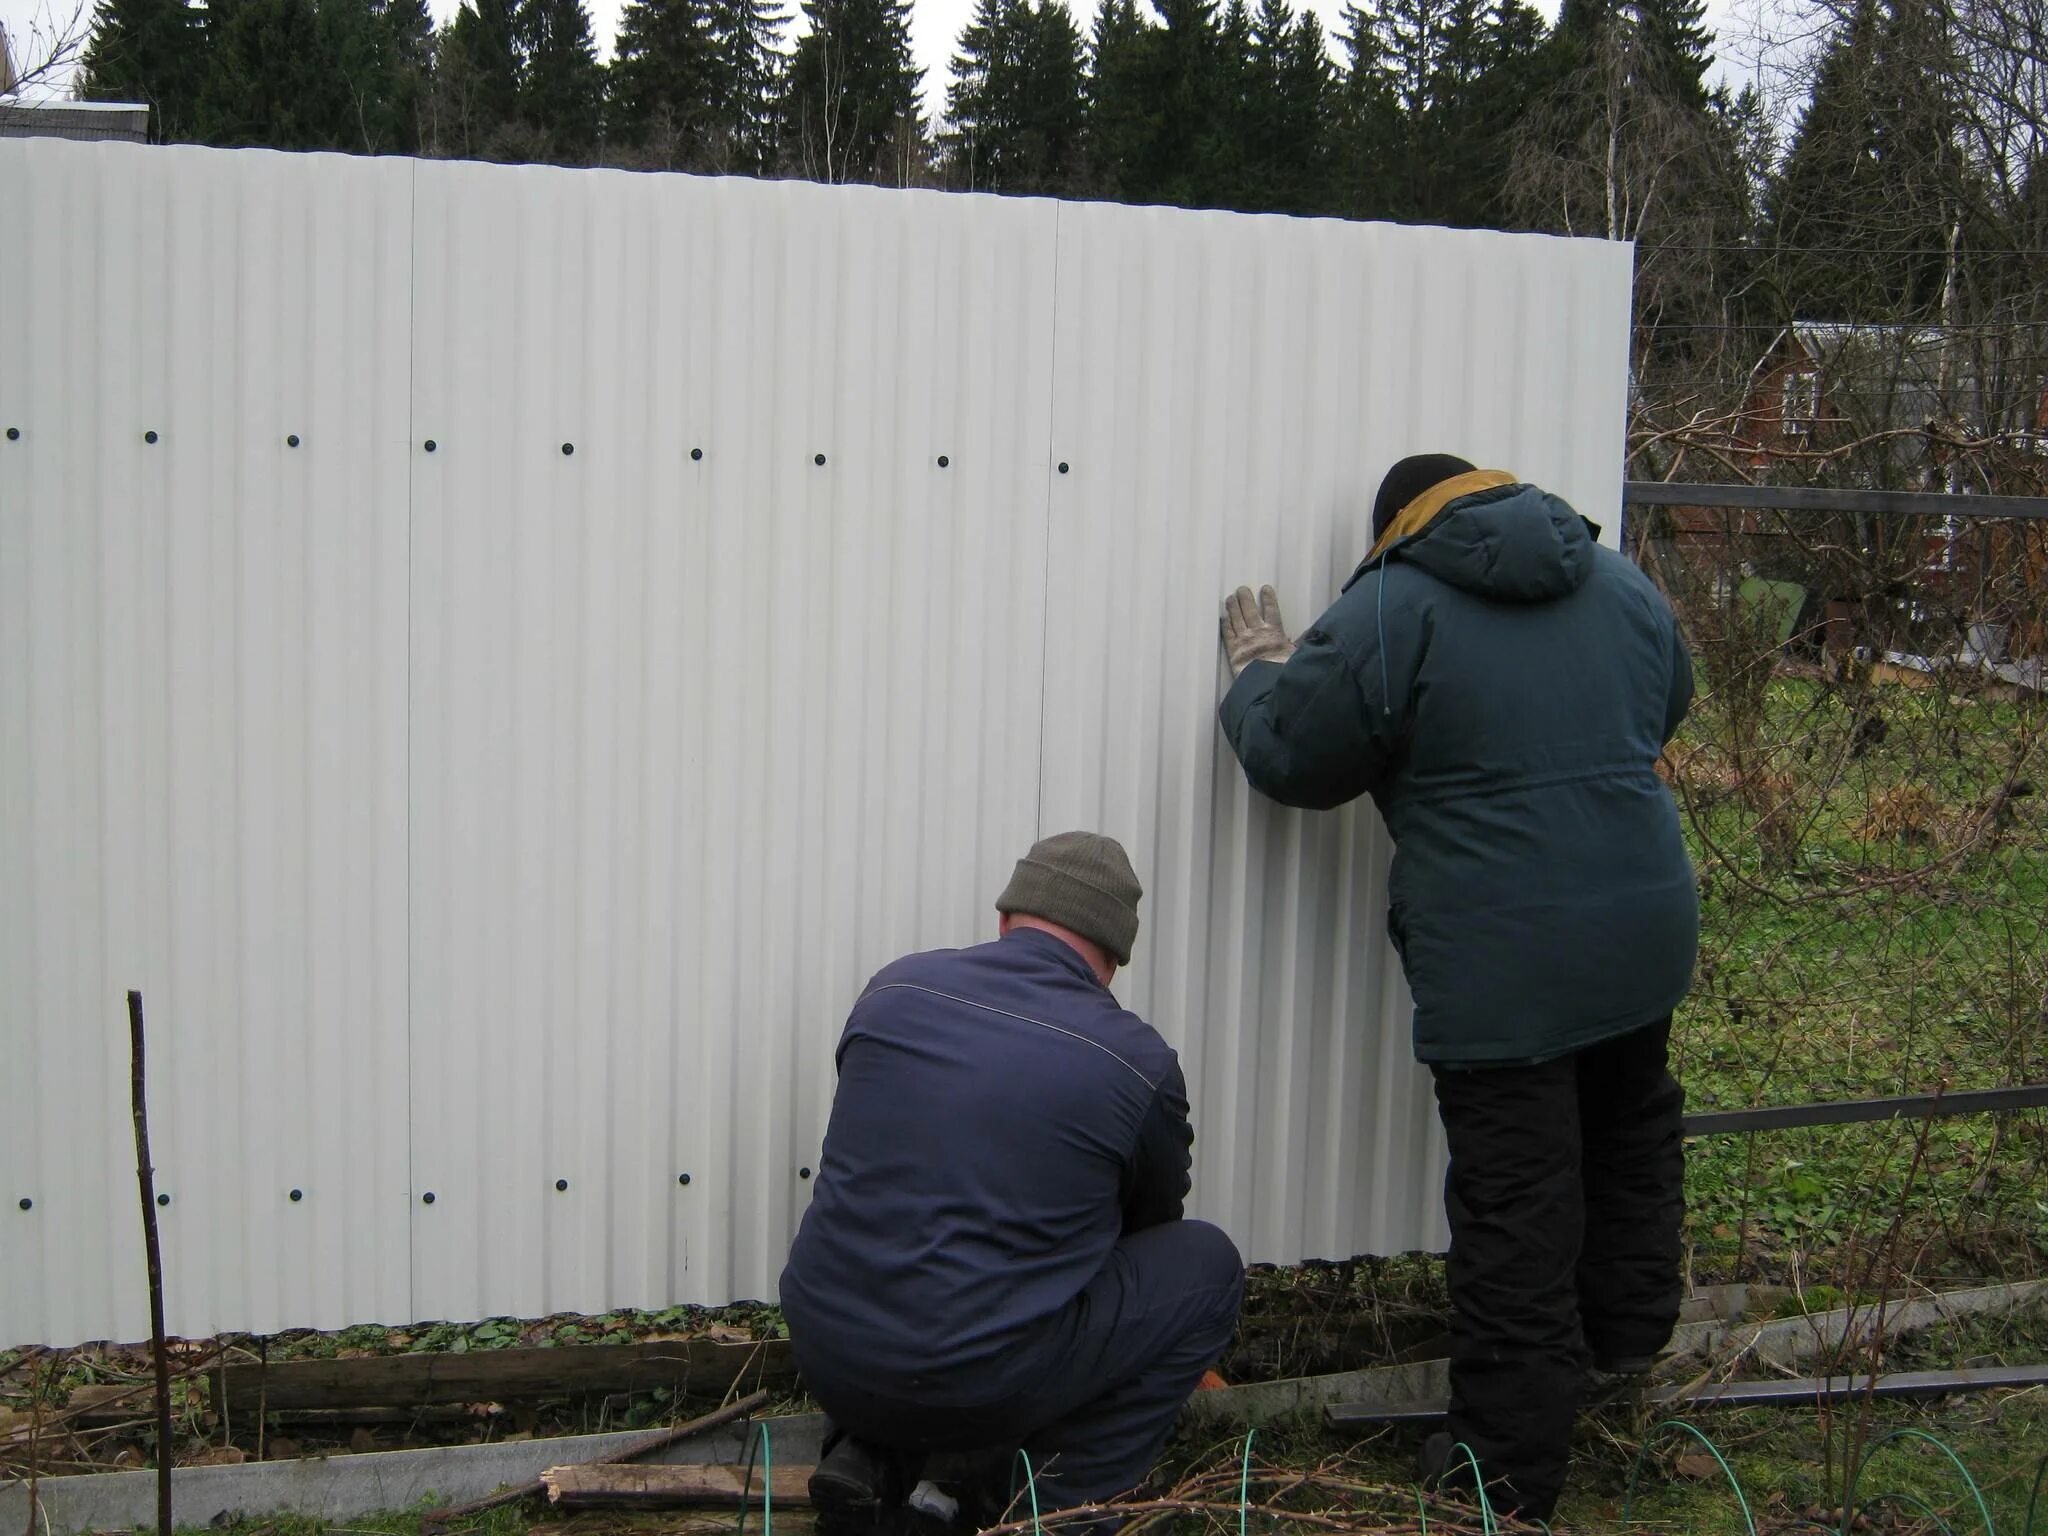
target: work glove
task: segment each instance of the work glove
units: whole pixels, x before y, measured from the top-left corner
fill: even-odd
[[[1222,638],[1234,677],[1241,674],[1250,663],[1262,660],[1283,663],[1293,654],[1296,646],[1284,630],[1276,592],[1271,585],[1262,586],[1255,601],[1251,588],[1241,587],[1223,603]]]

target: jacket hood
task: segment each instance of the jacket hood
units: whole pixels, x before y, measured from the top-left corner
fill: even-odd
[[[1452,585],[1498,602],[1547,603],[1575,591],[1591,577],[1596,546],[1591,526],[1563,500],[1533,485],[1521,484],[1473,494],[1449,505],[1417,534],[1388,550],[1386,558],[1409,562]]]

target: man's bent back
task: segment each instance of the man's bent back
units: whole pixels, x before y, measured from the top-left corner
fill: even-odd
[[[975,948],[912,955],[877,974],[852,1011],[838,1050],[839,1079],[815,1192],[782,1280],[782,1300],[805,1379],[841,1430],[895,1452],[961,1451],[1022,1443],[1049,1467],[1044,1493],[1057,1504],[1124,1492],[1149,1470],[1180,1403],[1230,1337],[1243,1273],[1236,1251],[1217,1229],[1182,1220],[1192,1143],[1184,1081],[1174,1053],[1152,1028],[1119,1005],[1105,984],[1135,938],[1138,886],[1120,847],[1090,834],[1067,834],[1036,846],[1003,896],[1004,938]]]

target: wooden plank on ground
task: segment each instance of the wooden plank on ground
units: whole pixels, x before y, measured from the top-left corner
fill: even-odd
[[[216,1372],[215,1385],[232,1421],[251,1419],[260,1403],[265,1411],[368,1407],[395,1408],[623,1393],[676,1392],[695,1397],[721,1398],[731,1391],[790,1384],[797,1372],[787,1341],[732,1344],[692,1340],[662,1343],[517,1348],[456,1354],[432,1352],[361,1358],[230,1365]]]
[[[551,1502],[567,1507],[636,1506],[759,1507],[771,1475],[759,1467],[747,1468],[721,1464],[676,1465],[597,1464],[556,1467],[541,1474]],[[773,1504],[777,1509],[809,1507],[809,1482],[814,1466],[776,1466],[772,1473]]]

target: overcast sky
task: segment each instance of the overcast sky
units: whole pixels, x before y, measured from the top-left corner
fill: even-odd
[[[914,0],[912,29],[915,57],[924,70],[927,107],[935,115],[942,109],[948,65],[957,37],[971,15],[974,0]],[[68,21],[80,0],[0,0],[0,21],[14,41],[17,56],[36,53],[32,44],[26,51],[21,43],[37,34],[51,35],[57,19]],[[589,0],[600,51],[608,56],[622,0]],[[1344,0],[1307,0],[1321,17],[1334,45]],[[1708,0],[1709,18],[1727,39],[1737,30],[1729,21],[1730,9],[1741,0]],[[1069,0],[1085,32],[1094,8],[1094,0]],[[430,0],[438,21],[453,15],[461,0]],[[1739,84],[1746,71],[1732,59],[1725,59],[1722,70]],[[1554,18],[1558,0],[1533,0],[1541,9]],[[800,15],[795,0],[785,0],[790,10]]]

